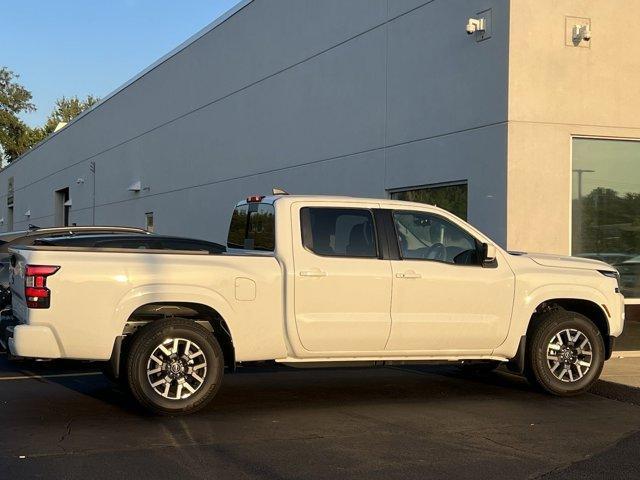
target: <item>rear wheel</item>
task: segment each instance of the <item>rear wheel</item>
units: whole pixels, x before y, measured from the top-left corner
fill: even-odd
[[[127,378],[130,390],[134,396],[145,408],[160,414],[187,414],[201,409],[215,396],[221,383],[224,367],[222,350],[213,334],[205,328],[191,320],[179,319],[167,319],[153,322],[138,332],[132,341],[127,364]]]
[[[526,373],[528,380],[548,392],[560,396],[570,396],[580,394],[588,390],[599,377],[603,367],[605,354],[604,343],[599,329],[587,318],[579,313],[557,309],[543,314],[527,346],[527,364]]]

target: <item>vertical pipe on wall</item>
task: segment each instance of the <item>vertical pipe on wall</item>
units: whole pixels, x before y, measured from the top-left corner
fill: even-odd
[[[92,225],[96,226],[95,225],[95,219],[96,197],[96,165],[95,161],[91,161],[90,165],[90,169],[92,173],[93,180],[92,199]]]

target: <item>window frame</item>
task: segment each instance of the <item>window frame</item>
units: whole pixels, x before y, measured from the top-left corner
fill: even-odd
[[[324,258],[340,258],[362,260],[379,260],[383,259],[381,245],[380,232],[377,225],[375,212],[377,209],[366,207],[323,206],[304,206],[299,209],[300,232],[300,242],[304,249],[313,255]],[[375,256],[353,256],[337,254],[325,254],[319,253],[310,248],[305,240],[305,231],[308,231],[308,235],[312,238],[312,234],[310,222],[306,220],[304,212],[312,209],[321,210],[345,210],[352,211],[356,210],[365,211],[370,215],[374,231],[373,238],[375,242]]]
[[[486,268],[486,266],[482,260],[483,250],[482,246],[484,242],[481,242],[477,237],[457,223],[446,217],[434,212],[428,211],[423,211],[412,209],[405,210],[396,208],[393,208],[391,214],[395,240],[396,242],[400,261],[420,261],[435,262],[456,267],[475,267]],[[444,260],[421,258],[404,258],[402,246],[400,245],[395,215],[397,212],[404,213],[408,213],[433,216],[460,229],[473,239],[478,260],[477,264],[458,264]]]

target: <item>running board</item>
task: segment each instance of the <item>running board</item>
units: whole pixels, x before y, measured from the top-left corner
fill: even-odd
[[[289,357],[282,359],[275,359],[276,363],[288,364],[294,366],[302,366],[305,364],[317,365],[338,364],[343,364],[356,365],[364,363],[383,366],[384,365],[439,363],[446,363],[470,361],[486,361],[491,360],[503,362],[507,362],[511,359],[502,356],[484,355],[476,356],[431,356],[417,357],[413,356],[409,357],[404,356],[390,357],[331,357],[309,358],[299,358]]]

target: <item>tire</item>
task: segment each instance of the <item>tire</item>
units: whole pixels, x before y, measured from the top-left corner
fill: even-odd
[[[543,314],[538,319],[537,324],[527,344],[525,375],[531,383],[551,394],[564,397],[578,395],[587,391],[600,376],[604,364],[605,348],[601,333],[594,323],[582,314],[561,309],[555,309]]]
[[[191,320],[175,318],[155,321],[137,332],[132,340],[126,364],[127,380],[131,393],[142,406],[156,414],[177,415],[192,413],[206,406],[215,396],[221,384],[224,368],[223,353],[214,335],[202,326]]]

